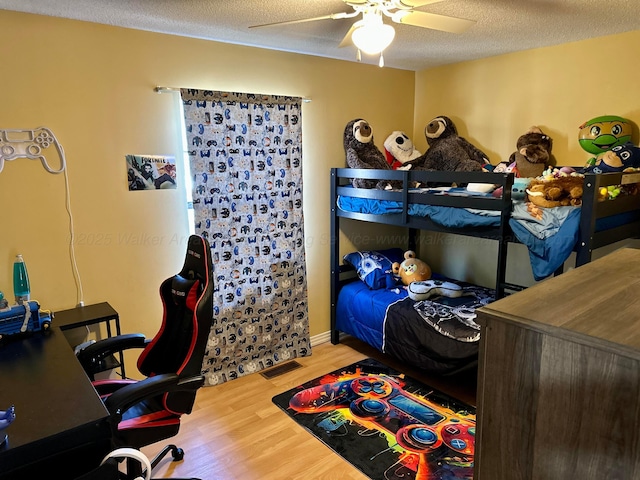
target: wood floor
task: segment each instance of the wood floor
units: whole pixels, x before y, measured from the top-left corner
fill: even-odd
[[[475,406],[476,377],[474,371],[455,377],[439,377],[427,376],[396,362],[355,339],[347,338],[339,345],[323,344],[313,347],[311,356],[295,360],[304,366],[270,379],[256,373],[216,386],[200,388],[194,410],[190,415],[183,417],[180,433],[168,441],[145,447],[143,451],[150,459],[167,443],[175,443],[185,450],[184,461],[172,462],[169,454],[153,471],[154,478],[197,477],[203,480],[321,480],[368,479],[365,476],[301,427],[271,402],[272,397],[322,375],[367,357],[373,357],[407,374]]]

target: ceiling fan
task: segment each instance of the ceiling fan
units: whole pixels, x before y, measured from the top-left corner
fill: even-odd
[[[430,4],[437,3],[443,0],[342,0],[349,6],[353,8],[353,12],[342,12],[316,17],[257,25],[248,28],[253,28],[303,23],[321,20],[354,18],[362,14],[362,19],[355,22],[351,27],[339,45],[341,48],[353,43],[357,48],[357,61],[361,60],[361,51],[367,54],[380,54],[380,67],[384,65],[382,53],[391,43],[395,35],[395,29],[390,25],[384,23],[383,18],[388,17],[392,22],[454,33],[462,33],[477,22],[475,21],[414,10],[416,8]]]

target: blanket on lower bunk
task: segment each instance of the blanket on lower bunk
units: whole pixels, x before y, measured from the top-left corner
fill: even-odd
[[[455,282],[463,287],[463,295],[457,298],[437,297],[418,302],[408,298],[405,288],[370,290],[362,281],[354,281],[342,287],[336,306],[336,326],[338,330],[360,339],[379,350],[417,367],[436,373],[445,374],[460,370],[474,364],[477,359],[480,328],[475,322],[475,309],[492,301],[495,294],[493,290],[461,282]]]

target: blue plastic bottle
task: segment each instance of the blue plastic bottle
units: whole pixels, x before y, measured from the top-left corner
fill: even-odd
[[[13,272],[14,293],[17,305],[21,305],[25,302],[29,301],[30,297],[30,285],[27,270],[22,255],[18,254],[14,263]]]

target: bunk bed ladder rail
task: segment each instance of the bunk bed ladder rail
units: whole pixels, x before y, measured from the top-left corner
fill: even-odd
[[[347,177],[347,172],[357,175],[361,178],[378,178],[380,172],[376,170],[336,168],[331,168],[330,179],[330,247],[331,283],[330,288],[331,302],[330,335],[332,344],[339,344],[339,332],[336,328],[336,311],[338,294],[342,283],[341,274],[351,269],[348,267],[341,265],[339,236],[340,232],[340,218],[338,214],[336,200],[338,196],[338,188],[342,186],[340,182]],[[409,171],[391,170],[383,172],[385,179],[392,181],[401,181],[403,186],[400,196],[403,207],[402,215],[402,223],[406,224],[409,220],[409,212],[408,208],[409,200]],[[409,228],[408,235],[408,249],[416,251],[417,243],[417,229]],[[380,191],[373,190],[360,192],[368,194],[372,198],[377,198]]]
[[[500,213],[501,218],[499,230],[498,249],[496,276],[496,300],[504,297],[506,289],[514,291],[518,291],[525,288],[512,284],[506,282],[507,256],[509,243],[512,239],[512,233],[509,224],[509,220],[512,210],[512,189],[514,181],[514,173],[505,173],[503,177],[502,188],[503,186],[502,201],[502,205]]]
[[[331,273],[330,296],[331,300],[330,337],[331,343],[335,345],[339,343],[339,333],[336,327],[336,305],[340,280],[339,243],[339,218],[336,213],[336,196],[339,179],[335,168],[331,168],[330,195],[330,263]]]

